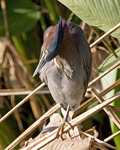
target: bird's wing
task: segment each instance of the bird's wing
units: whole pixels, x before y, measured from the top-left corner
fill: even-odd
[[[79,53],[80,58],[84,71],[84,76],[85,74],[84,80],[84,84],[86,88],[87,88],[87,87],[89,80],[91,72],[92,58],[92,57],[89,45],[83,31],[80,27],[75,24],[71,22],[67,23],[69,30],[70,33],[74,40],[76,40],[77,46],[78,44],[77,48]]]

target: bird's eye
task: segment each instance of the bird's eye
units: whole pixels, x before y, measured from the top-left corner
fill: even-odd
[[[72,25],[71,28],[72,29],[76,26],[74,25]]]
[[[46,50],[46,46],[47,48],[46,44],[43,46],[42,46],[41,50],[42,48],[41,53],[41,57],[45,56],[46,59],[48,52],[48,50]]]
[[[47,57],[48,53],[47,49],[46,51],[45,49],[45,59]]]

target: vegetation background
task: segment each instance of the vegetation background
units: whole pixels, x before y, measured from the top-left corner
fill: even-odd
[[[120,0],[98,0],[100,1],[92,0],[69,0],[69,2],[64,0],[19,0],[5,0],[6,6],[7,16],[4,11],[0,6],[0,118],[4,115],[13,107],[18,103],[25,97],[27,90],[27,94],[41,83],[37,75],[33,80],[32,75],[36,67],[39,60],[40,51],[43,41],[43,34],[47,27],[57,24],[60,16],[66,20],[73,22],[81,26],[88,40],[89,44],[92,44],[96,39],[119,23],[120,23]],[[27,102],[21,107],[12,115],[7,119],[4,122],[0,123],[0,146],[2,150],[7,146],[26,129],[38,118],[53,106],[54,102],[46,86],[42,94],[36,95],[30,98],[30,101]],[[96,77],[102,72],[106,71],[110,67],[120,60],[120,29],[117,29],[110,37],[110,35],[101,42],[98,45],[91,49],[93,57],[93,70],[91,80]],[[118,131],[118,129],[114,123],[110,122],[108,117],[103,110],[83,123],[83,129],[84,131],[94,126],[95,126],[99,133],[99,138],[102,139],[113,133]],[[99,91],[108,87],[114,83],[120,78],[120,69],[117,68],[103,78],[92,87],[96,88]],[[111,143],[116,145],[120,149],[120,136],[117,136]],[[118,87],[106,95],[107,98],[115,94],[120,88]],[[30,137],[36,136],[42,129],[43,125],[41,127],[32,133],[31,133]],[[120,107],[119,99],[112,104],[115,106]],[[89,109],[96,105],[99,102],[95,102],[86,109]],[[85,99],[88,99],[92,95],[88,93]],[[1,6],[4,0],[1,0]],[[8,22],[8,27],[6,26],[6,22]],[[120,113],[117,114],[120,116]]]

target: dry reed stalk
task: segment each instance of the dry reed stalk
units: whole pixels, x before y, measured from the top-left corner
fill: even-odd
[[[120,130],[118,131],[105,139],[104,138],[104,142],[108,142],[109,141],[120,134]]]
[[[110,106],[109,105],[104,108],[103,109],[107,114],[110,118],[111,116],[111,118],[115,124],[116,124],[119,129],[120,129],[120,119],[114,112]],[[101,95],[94,89],[92,88],[91,90],[94,95],[100,103],[104,102],[105,101]]]
[[[16,118],[16,120],[18,124],[19,128],[21,132],[21,134],[24,130],[24,127],[19,114],[18,110],[17,109],[14,113]],[[12,95],[11,98],[11,106],[14,107],[16,106],[15,101],[15,96]]]
[[[26,89],[22,89],[20,90],[20,89],[18,89],[16,90],[16,89],[15,90],[11,90],[12,89],[8,90],[6,89],[6,90],[0,90],[0,96],[11,96],[12,94],[13,96],[17,96],[17,95],[27,95],[27,94],[30,94],[33,90],[26,90]],[[40,90],[36,92],[36,94],[50,94],[49,90],[47,89]],[[21,91],[21,90],[23,90]],[[23,91],[24,90],[24,91]]]
[[[89,99],[82,104],[81,104],[79,108],[75,113],[75,115],[79,114],[80,113],[85,109],[91,104],[97,100],[95,99],[97,98],[93,97]],[[100,93],[101,96],[103,96],[113,89],[119,85],[120,85],[120,79],[118,79],[115,83],[106,89],[101,92]]]
[[[58,104],[57,104],[54,106],[49,110],[42,116],[36,121],[27,129],[18,137],[4,150],[8,150],[12,149],[23,140],[33,131],[41,124],[46,120],[48,119],[50,115],[51,115],[56,111],[59,109],[60,109],[61,106]]]
[[[88,86],[89,87],[97,81],[103,77],[111,71],[120,65],[120,61],[116,63],[114,65],[108,69],[103,73],[101,74],[89,83]]]
[[[119,23],[110,30],[103,35],[97,40],[90,45],[90,48],[92,48],[96,45],[106,37],[116,30],[120,27],[120,23]]]
[[[120,98],[120,92],[117,93],[112,97],[103,102],[104,103],[99,104],[96,106],[85,112],[79,116],[78,116],[72,120],[70,122],[71,125],[74,126],[75,126],[82,122],[86,120],[93,115],[103,109],[103,108],[111,103],[117,99]],[[47,144],[55,139],[56,139],[56,134],[58,130],[57,128],[56,130],[55,130],[52,132],[48,134],[42,138],[39,139],[31,144],[24,148],[22,149],[25,150],[29,150],[29,149],[33,150],[41,148]],[[72,126],[67,126],[66,128],[65,126],[64,132],[67,132],[71,127]]]
[[[40,85],[32,92],[27,96],[19,103],[5,115],[0,119],[0,123],[10,116],[10,115],[22,105],[33,95],[39,90],[45,86],[45,83],[44,82]]]

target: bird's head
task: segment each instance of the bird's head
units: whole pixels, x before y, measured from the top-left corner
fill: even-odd
[[[41,57],[38,65],[33,75],[33,78],[36,74],[37,76],[37,74],[47,62],[51,61],[58,53],[61,47],[63,36],[63,25],[61,25],[65,23],[63,22],[62,24],[62,19],[60,16],[60,19],[58,23],[55,27],[52,26],[47,29],[44,34],[44,41],[43,45],[41,49]]]

